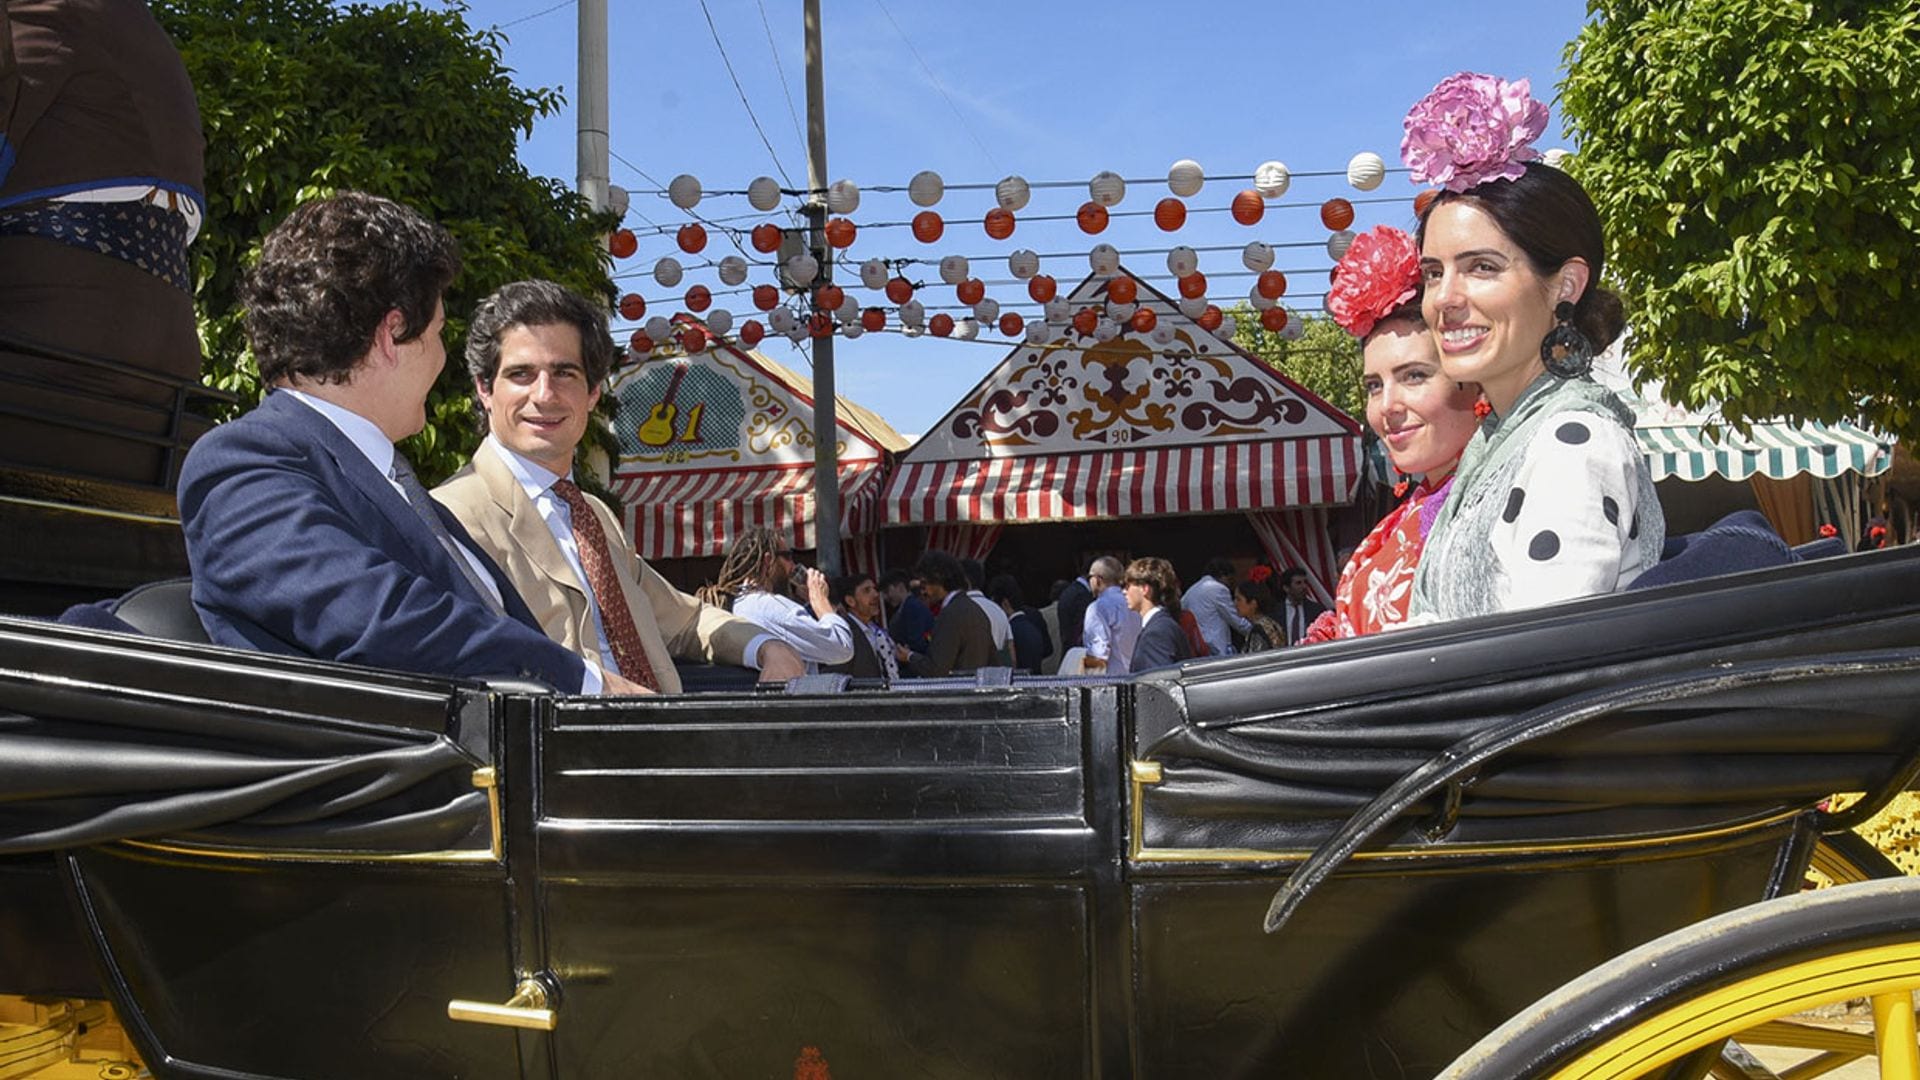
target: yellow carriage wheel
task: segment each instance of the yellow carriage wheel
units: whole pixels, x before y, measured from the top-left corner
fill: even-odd
[[[1810,1047],[1823,1055],[1780,1075],[1811,1077],[1873,1053],[1881,1080],[1920,1080],[1920,1040],[1916,1039],[1912,992],[1920,987],[1920,880],[1902,879],[1841,886],[1756,904],[1674,932],[1580,977],[1502,1025],[1441,1074],[1446,1080],[1619,1080],[1662,1075],[1665,1068],[1734,1038],[1756,1046],[1773,1042]],[[1872,1037],[1802,1027],[1786,1019],[1811,1008],[1858,998],[1873,1001],[1875,1030]]]

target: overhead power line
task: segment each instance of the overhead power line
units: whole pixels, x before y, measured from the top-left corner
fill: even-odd
[[[914,57],[930,81],[992,166],[997,170],[999,166],[991,151],[981,139],[946,90],[882,0],[874,0],[875,4],[885,16],[909,51]]]
[[[717,49],[753,126],[761,139],[782,178],[791,186],[792,182],[781,163],[751,106],[721,40],[707,4],[706,0],[698,0]]]
[[[530,14],[516,18],[504,23],[495,24],[494,29],[502,30],[560,10],[574,5],[578,0],[560,0],[562,1]]]
[[[778,77],[780,81],[797,141],[803,146],[807,146],[807,140],[798,120],[796,106],[780,59],[779,50],[772,31],[763,0],[759,0],[759,10]]]

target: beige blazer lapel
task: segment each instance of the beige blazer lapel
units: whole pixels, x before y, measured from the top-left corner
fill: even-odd
[[[589,609],[585,588],[566,559],[534,504],[498,455],[483,447],[473,458],[474,471],[493,504],[489,532],[497,536],[508,557],[500,560],[544,631],[567,648],[598,663],[597,636],[586,631]]]

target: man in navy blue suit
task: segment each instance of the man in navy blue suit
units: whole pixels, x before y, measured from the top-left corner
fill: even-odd
[[[244,292],[247,329],[268,397],[251,413],[215,429],[194,445],[181,472],[179,501],[193,573],[192,600],[211,639],[220,644],[432,674],[538,679],[566,692],[639,692],[634,684],[593,667],[543,634],[522,599],[451,514],[431,500],[394,444],[424,428],[426,398],[445,362],[443,293],[459,269],[458,254],[451,234],[407,207],[363,193],[349,192],[301,206],[270,234]]]

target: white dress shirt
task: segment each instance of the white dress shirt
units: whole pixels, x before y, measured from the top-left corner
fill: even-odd
[[[817,673],[820,664],[838,664],[850,661],[855,652],[851,631],[844,620],[839,618],[817,619],[804,607],[792,599],[755,588],[745,588],[734,601],[733,614],[753,622],[794,647],[805,661],[808,673]]]
[[[1083,644],[1088,655],[1106,661],[1106,672],[1110,674],[1129,674],[1130,660],[1142,627],[1141,617],[1127,607],[1123,587],[1113,584],[1100,593],[1088,607],[1083,624]]]
[[[1244,634],[1251,630],[1251,623],[1239,615],[1234,606],[1232,590],[1224,583],[1210,576],[1202,576],[1182,596],[1181,607],[1193,613],[1199,630],[1212,655],[1228,655],[1232,653],[1233,630]]]
[[[965,595],[975,600],[978,606],[983,609],[991,625],[990,632],[996,649],[1006,650],[1011,637],[1011,629],[1009,617],[999,604],[988,600],[980,590],[967,589]]]

